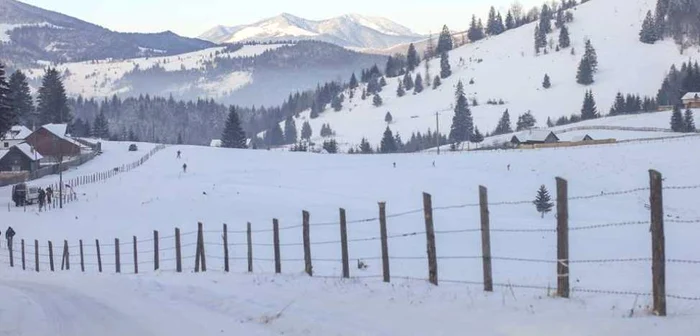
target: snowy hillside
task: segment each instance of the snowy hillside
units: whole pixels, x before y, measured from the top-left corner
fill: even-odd
[[[608,1],[594,0],[573,9],[574,21],[569,25],[572,47],[559,52],[551,51],[545,55],[535,56],[533,44],[534,23],[504,33],[451,51],[449,57],[453,74],[436,90],[428,88],[422,93],[415,95],[409,91],[405,97],[397,98],[397,78],[387,78],[387,85],[380,94],[384,103],[381,107],[373,107],[372,96],[364,101],[360,99],[360,91],[355,92],[354,100],[346,100],[342,111],[334,112],[330,107],[316,119],[309,120],[316,136],[324,123],[329,123],[337,135],[338,141],[357,145],[364,136],[374,145],[378,144],[386,125],[384,118],[388,111],[393,117],[392,130],[401,134],[404,139],[417,131],[425,133],[429,128],[435,132],[436,124],[435,112],[439,112],[440,132],[447,133],[451,124],[455,88],[459,80],[463,81],[468,99],[476,99],[480,105],[471,107],[475,124],[483,133],[493,131],[503,111],[509,109],[512,123],[520,115],[531,110],[538,122],[538,126],[544,126],[548,116],[555,120],[559,117],[580,113],[585,91],[592,90],[600,113],[605,115],[611,107],[617,92],[655,96],[670,66],[697,57],[700,53],[696,46],[681,53],[673,41],[667,40],[651,45],[640,43],[638,36],[641,25],[647,11],[654,8],[655,0],[625,1]],[[576,83],[576,71],[583,51],[585,38],[590,39],[598,52],[599,70],[592,86],[584,86]],[[440,73],[440,59],[430,61],[431,78]],[[541,87],[545,73],[551,77],[552,87],[546,90]],[[308,111],[295,123],[299,128],[309,117]],[[505,105],[486,105],[487,100],[503,100]],[[556,40],[559,32],[556,28],[548,37]],[[418,70],[425,76],[423,63]],[[570,54],[573,47],[575,55]]]
[[[217,26],[202,34],[199,38],[217,43],[231,43],[249,41],[275,41],[312,39],[336,44],[347,47],[366,48],[385,48],[421,39],[420,35],[414,33],[410,29],[384,18],[363,16],[356,14],[351,14],[320,21],[307,20],[287,13],[283,14],[248,25],[240,25],[231,27]]]
[[[649,317],[649,296],[593,294],[575,291],[579,288],[649,293],[651,285],[649,262],[580,262],[571,267],[573,299],[563,300],[548,297],[556,282],[555,266],[556,236],[549,231],[524,233],[493,232],[493,257],[531,258],[540,262],[520,262],[504,259],[493,260],[495,282],[537,288],[497,288],[494,294],[484,294],[479,286],[447,281],[481,281],[481,260],[456,257],[480,255],[480,236],[462,230],[478,228],[479,207],[464,206],[435,211],[436,226],[441,285],[431,289],[423,281],[400,278],[426,278],[425,243],[424,228],[421,192],[431,192],[434,208],[478,203],[477,185],[488,186],[490,202],[526,201],[525,203],[491,207],[492,230],[554,229],[556,222],[553,213],[541,218],[530,201],[541,183],[553,190],[556,175],[569,179],[569,196],[602,195],[598,198],[569,201],[571,227],[649,220],[648,190],[615,196],[602,194],[648,186],[648,168],[664,172],[664,186],[699,185],[697,155],[678,160],[679,153],[693,152],[700,143],[698,137],[675,141],[555,150],[481,153],[477,156],[419,154],[413,155],[335,156],[197,147],[169,147],[139,168],[104,182],[77,187],[78,200],[64,209],[43,213],[10,206],[2,218],[14,227],[18,239],[40,240],[42,273],[2,272],[0,292],[12,298],[28,295],[36,304],[14,303],[13,309],[37,318],[37,306],[86,313],[65,315],[59,326],[71,335],[97,330],[92,318],[112,327],[113,334],[136,333],[170,334],[175,326],[189,331],[196,326],[192,313],[208,321],[204,330],[250,330],[250,334],[356,335],[359,330],[369,335],[428,333],[454,335],[467,326],[485,331],[481,335],[503,335],[508,330],[522,330],[524,322],[535,335],[560,335],[560,326],[579,326],[598,335],[691,335],[698,327],[699,307],[695,301],[669,299],[669,318]],[[630,259],[650,257],[649,225],[623,225],[570,232],[572,260]],[[700,218],[695,202],[698,189],[665,190],[667,259],[697,260],[697,225],[682,223]],[[350,252],[352,280],[297,278],[303,269],[300,222],[302,209],[310,211],[314,276],[340,276],[340,247],[332,241],[338,240],[338,207],[347,209]],[[117,237],[125,244],[121,253],[124,273],[131,273],[131,240],[134,235],[140,239],[141,276],[96,274],[93,240],[97,238],[106,244]],[[194,237],[191,233],[198,221],[205,224],[209,273],[197,276],[173,274],[173,227],[182,228],[186,271],[191,269]],[[74,270],[46,275],[45,241],[61,242],[65,238],[73,246],[79,238],[88,242],[86,275]],[[381,284],[379,255],[378,228],[377,220],[356,221],[377,216],[377,201],[387,201],[389,235],[401,237],[390,240],[392,286]],[[700,271],[694,264],[667,263],[667,293],[697,298]],[[66,174],[67,178],[130,162],[125,144],[105,143],[105,153],[87,165]],[[0,325],[43,333],[54,328],[56,309],[43,310],[47,319],[11,319]],[[271,218],[280,219],[284,276],[273,276]],[[228,223],[233,275],[214,274],[222,270],[221,223]],[[253,223],[254,276],[245,275],[245,222]],[[150,262],[152,229],[161,231],[162,271],[153,273]],[[104,246],[105,273],[114,273],[110,245]],[[407,319],[424,311],[431,311],[436,320]],[[9,187],[0,188],[0,205],[9,202]],[[493,315],[507,319],[496,326],[485,317]],[[369,266],[362,271],[354,266],[358,258]],[[173,316],[182,317],[165,327],[161,324]],[[181,173],[182,162],[188,163],[188,173]],[[34,183],[47,185],[55,176]],[[71,264],[78,265],[77,254],[72,253]],[[116,323],[115,316],[134,323]],[[175,159],[177,150],[183,151],[183,159]],[[352,327],[348,319],[364,321]]]

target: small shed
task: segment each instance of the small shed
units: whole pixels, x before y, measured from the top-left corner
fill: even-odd
[[[515,135],[511,138],[511,142],[515,145],[528,145],[535,144],[556,143],[561,140],[551,131],[545,130],[530,130]]]
[[[687,92],[682,98],[683,105],[687,108],[700,108],[700,92]]]
[[[0,151],[0,171],[13,172],[27,171],[32,172],[40,168],[40,162],[43,158],[43,156],[34,150],[31,146],[26,143],[24,143],[13,146],[8,150],[4,151]]]
[[[46,124],[27,137],[26,142],[38,151],[42,156],[49,157],[70,157],[80,155],[81,151],[81,145],[67,135],[67,124]]]
[[[19,144],[23,143],[28,136],[33,132],[26,127],[20,125],[16,125],[11,128],[5,135],[0,138],[0,150],[8,150],[12,147]]]
[[[218,139],[213,139],[212,141],[211,139],[210,147],[222,147],[222,140]]]
[[[590,135],[586,134],[584,135],[572,137],[571,142],[581,142],[592,141],[594,140]]]

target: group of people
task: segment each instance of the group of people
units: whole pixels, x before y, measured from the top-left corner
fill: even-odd
[[[39,211],[42,211],[47,205],[52,203],[53,195],[53,190],[50,186],[45,189],[41,188],[39,188],[38,193],[38,197]]]
[[[183,167],[183,172],[186,173],[187,171],[187,164],[185,163],[183,163],[182,169]],[[177,152],[177,157],[175,158],[180,159],[181,157],[181,152],[179,149]]]

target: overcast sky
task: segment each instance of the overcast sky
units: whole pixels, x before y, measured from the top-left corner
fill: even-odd
[[[124,32],[157,32],[169,30],[184,36],[195,37],[216,25],[224,25],[229,26],[250,23],[285,12],[304,18],[317,20],[350,13],[386,17],[421,33],[436,32],[446,23],[453,30],[466,29],[472,14],[485,16],[491,5],[505,11],[514,0],[337,0],[320,1],[316,0],[174,0],[20,0],[33,5],[59,12],[114,30]],[[544,0],[517,0],[527,8],[544,3]]]

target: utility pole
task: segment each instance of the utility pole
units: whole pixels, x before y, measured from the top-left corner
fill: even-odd
[[[436,133],[437,151],[437,155],[440,155],[440,138],[441,138],[439,126],[439,112],[435,112],[436,120]]]

